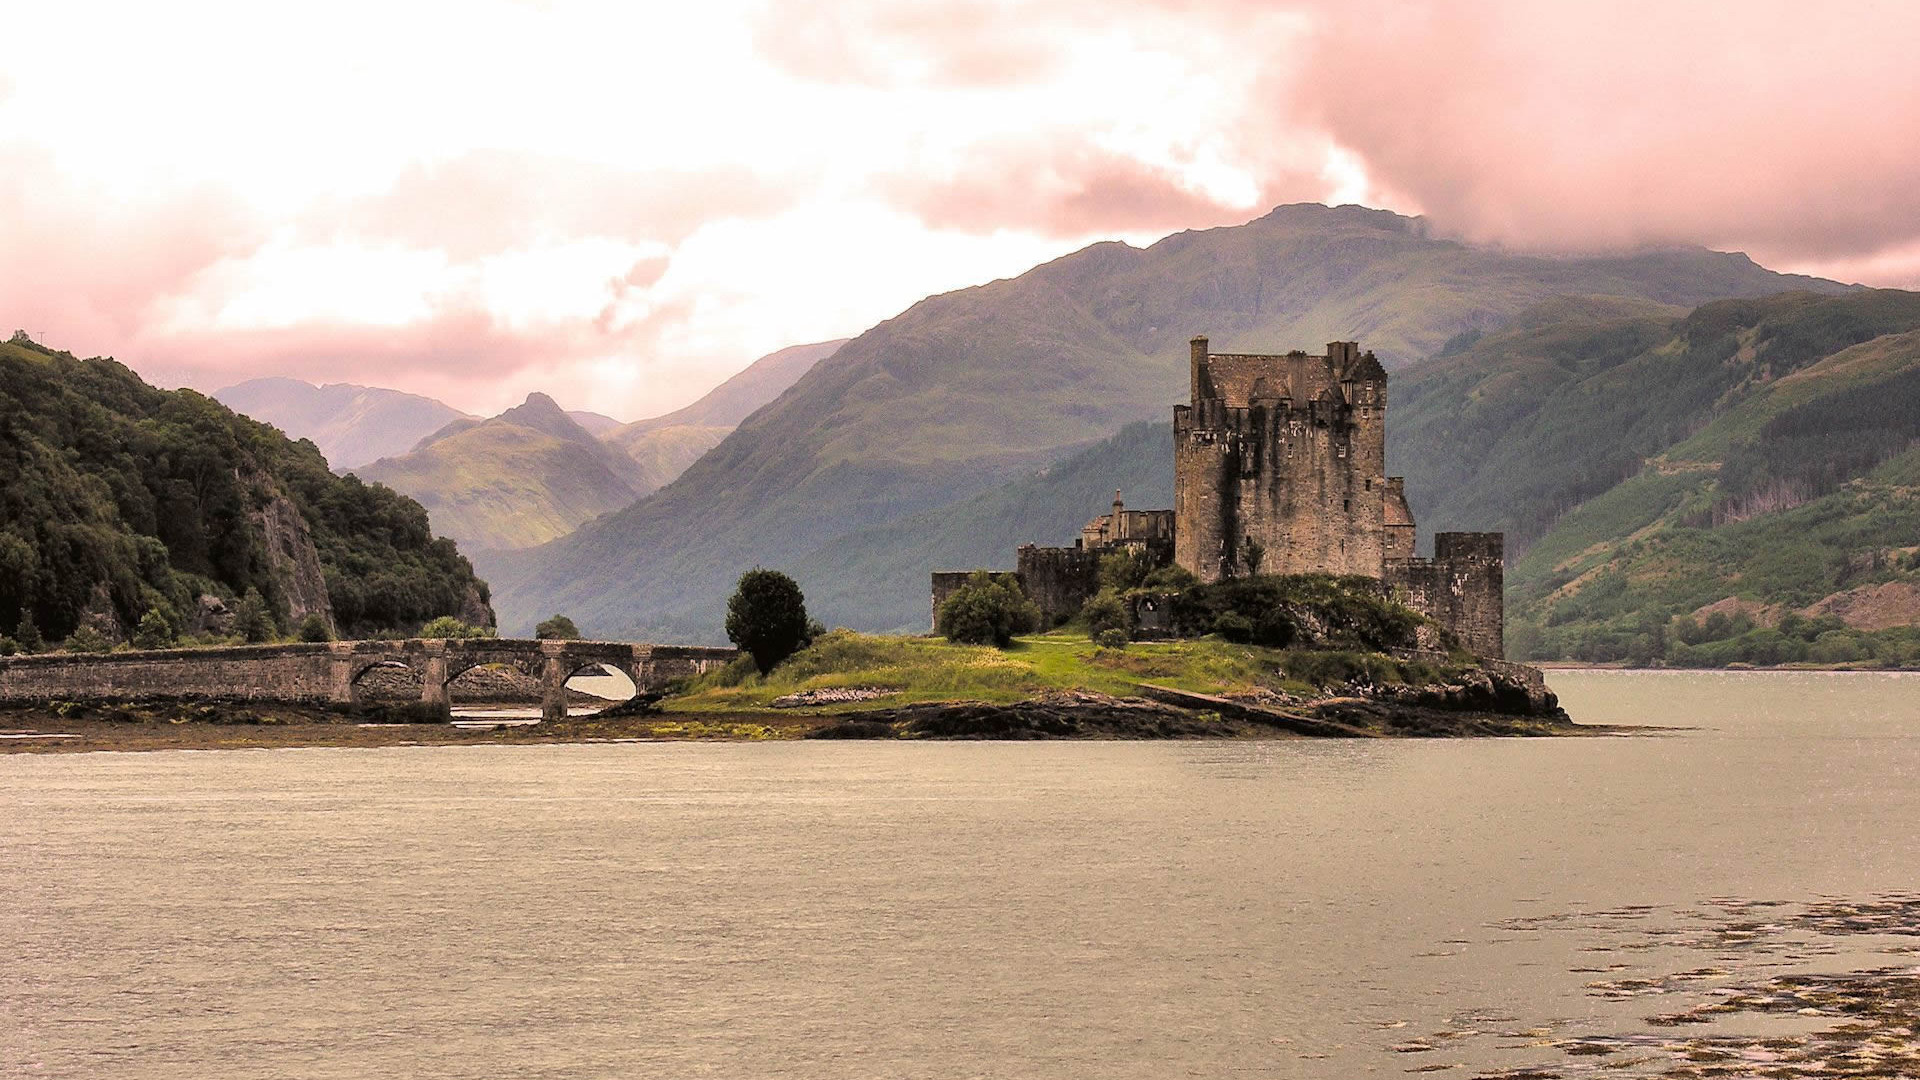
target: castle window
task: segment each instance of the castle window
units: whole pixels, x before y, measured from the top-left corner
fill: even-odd
[[[1343,512],[1351,512],[1351,499],[1343,499]]]

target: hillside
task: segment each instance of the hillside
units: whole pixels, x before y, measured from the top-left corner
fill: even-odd
[[[159,641],[215,630],[209,612],[235,609],[249,591],[258,591],[284,633],[312,615],[344,635],[409,629],[442,614],[489,622],[488,591],[451,541],[433,538],[421,506],[387,489],[334,475],[319,452],[193,391],[159,391],[110,359],[81,360],[17,337],[0,348],[0,619],[0,633],[17,634],[24,612],[47,641],[64,640],[84,623],[107,644],[126,641],[135,627]]]
[[[806,372],[845,343],[845,338],[826,342],[789,347],[760,358],[692,404],[674,412],[595,433],[630,457],[638,468],[636,491],[646,495],[672,482],[751,414],[780,396]]]
[[[548,396],[535,393],[522,404],[484,421],[457,420],[424,438],[413,451],[355,469],[357,475],[413,497],[427,509],[435,530],[474,550],[530,547],[566,534],[583,522],[630,504],[636,497],[636,468],[629,459],[592,436]]]
[[[284,378],[258,378],[219,390],[212,396],[235,411],[280,428],[291,438],[313,440],[334,470],[345,471],[386,456],[404,453],[423,437],[466,415],[436,400],[394,390],[348,384],[314,385],[300,380]]]
[[[719,626],[721,603],[736,574],[753,564],[809,569],[802,586],[845,599],[821,607],[822,618],[861,627],[886,626],[917,603],[925,581],[869,580],[846,556],[845,537],[965,499],[1106,437],[1131,420],[1162,418],[1184,392],[1186,338],[1207,331],[1220,351],[1283,348],[1357,337],[1397,365],[1437,352],[1457,336],[1495,329],[1533,304],[1563,294],[1615,296],[1685,306],[1720,297],[1838,285],[1774,274],[1739,256],[1692,249],[1593,259],[1521,257],[1431,238],[1420,222],[1379,210],[1286,206],[1248,225],[1174,235],[1142,251],[1115,242],[1095,245],[1020,276],[927,299],[845,344],[660,492],[543,549],[486,562],[508,624],[517,627],[562,609],[599,634],[711,637]]]
[[[1895,628],[1920,622],[1920,489],[1920,293],[1865,291],[1837,297],[1801,293],[1704,305],[1683,317],[1580,305],[1535,313],[1459,354],[1422,367],[1398,383],[1392,447],[1423,527],[1505,528],[1509,533],[1509,648],[1516,658],[1701,662],[1864,659],[1879,646],[1854,631],[1888,632],[1886,659],[1920,655]],[[1786,635],[1767,630],[1789,615]],[[1710,632],[1697,625],[1721,614]]]

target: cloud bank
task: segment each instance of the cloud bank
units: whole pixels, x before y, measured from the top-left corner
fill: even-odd
[[[116,355],[153,378],[210,389],[264,373],[395,386],[488,412],[541,388],[568,404],[635,418],[676,408],[765,351],[859,331],[927,294],[1013,273],[1099,238],[1148,242],[1175,230],[1244,221],[1284,201],[1355,201],[1428,216],[1435,231],[1530,251],[1587,251],[1689,243],[1747,251],[1766,264],[1884,285],[1920,287],[1920,69],[1905,55],[1920,36],[1920,7],[1891,4],[1822,4],[1255,3],[1238,0],[848,1],[821,6],[717,2],[683,10],[583,2],[347,3],[323,21],[206,0],[181,9],[73,2],[24,12],[0,74],[0,314],[58,347]]]

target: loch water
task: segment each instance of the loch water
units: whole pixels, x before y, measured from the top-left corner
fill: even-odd
[[[1920,943],[1920,677],[1894,674],[1552,672],[1550,682],[1580,721],[1684,727],[1644,737],[1431,741],[629,744],[0,756],[0,1077],[993,1077],[1665,1076],[1705,1060],[1830,1069],[1847,1052],[1902,1061]]]

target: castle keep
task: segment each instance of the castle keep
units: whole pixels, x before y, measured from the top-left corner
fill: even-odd
[[[1195,337],[1189,346],[1190,404],[1174,407],[1175,508],[1171,511],[1127,511],[1117,492],[1112,513],[1089,521],[1073,548],[1020,547],[1016,573],[1029,596],[1051,622],[1070,618],[1097,588],[1101,556],[1122,550],[1146,555],[1157,565],[1175,562],[1205,583],[1246,575],[1319,573],[1371,577],[1402,602],[1435,620],[1471,651],[1496,659],[1503,653],[1503,537],[1496,533],[1438,533],[1432,560],[1415,557],[1415,525],[1400,478],[1385,476],[1386,372],[1371,352],[1361,353],[1356,342],[1329,342],[1325,355],[1213,354],[1205,337]],[[941,573],[934,576],[934,609],[966,575]]]

